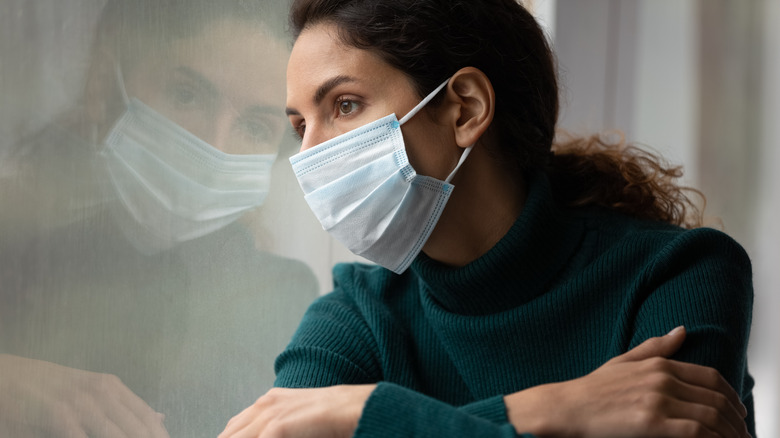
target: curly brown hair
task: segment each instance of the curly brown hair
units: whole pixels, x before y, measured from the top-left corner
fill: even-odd
[[[676,181],[683,176],[683,167],[670,164],[658,154],[626,142],[622,133],[613,132],[582,137],[571,136],[565,133],[552,146],[553,153],[547,170],[556,196],[563,203],[573,207],[595,205],[609,208],[638,218],[663,221],[687,228],[701,227],[704,223],[703,212],[705,201],[704,195],[696,189],[679,185]]]

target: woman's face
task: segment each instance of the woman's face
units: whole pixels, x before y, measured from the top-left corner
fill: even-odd
[[[400,119],[422,100],[405,74],[391,66],[374,53],[345,45],[337,38],[335,25],[325,23],[306,28],[297,39],[292,51],[287,70],[287,112],[291,125],[302,141],[301,152],[332,138],[393,113]],[[402,130],[410,162],[418,173],[444,179],[452,169],[452,163],[442,151],[447,141],[454,145],[454,138],[444,125],[437,124],[424,109],[403,125]]]
[[[239,154],[276,153],[285,130],[282,110],[284,103],[284,91],[281,86],[284,76],[284,67],[288,54],[285,43],[268,35],[256,26],[243,21],[226,19],[213,22],[197,35],[176,40],[124,70],[125,87],[130,98],[135,97],[216,148],[228,153]]]

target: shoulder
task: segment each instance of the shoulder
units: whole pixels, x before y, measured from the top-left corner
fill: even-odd
[[[638,288],[647,292],[663,287],[678,294],[730,294],[729,301],[738,300],[747,303],[752,299],[752,272],[750,259],[741,245],[724,232],[708,227],[686,229],[663,222],[640,220],[616,213],[599,209],[586,209],[572,213],[585,224],[585,233],[576,264],[589,272],[594,269],[602,272],[613,281],[621,278]]]
[[[361,263],[342,263],[335,266],[333,270],[334,291],[339,292],[344,298],[348,299],[358,307],[362,313],[376,317],[382,314],[393,313],[400,309],[406,309],[410,306],[414,306],[418,299],[419,279],[412,269],[407,269],[403,274],[397,274],[380,266]]]
[[[750,258],[742,246],[724,232],[710,228],[698,228],[679,232],[656,251],[645,271],[647,282],[678,291],[689,291],[687,295],[694,301],[706,300],[713,305],[726,309],[733,306],[732,310],[743,307],[747,313],[752,306],[753,299],[752,270]]]
[[[277,359],[275,366],[277,374],[276,385],[288,387],[309,387],[328,386],[347,383],[363,383],[377,381],[382,376],[377,344],[374,334],[371,311],[360,299],[361,295],[368,295],[365,289],[357,286],[363,270],[367,265],[340,264],[333,269],[334,289],[330,292],[315,299],[306,311],[290,343],[285,350]]]
[[[752,271],[750,258],[742,246],[729,235],[719,230],[707,227],[685,229],[667,224],[644,221],[633,221],[619,241],[619,247],[635,252],[639,270],[634,280],[636,285],[661,302],[685,302],[696,307],[703,306],[719,312],[742,309],[749,314],[753,300]]]
[[[364,333],[399,329],[399,317],[408,313],[417,305],[419,297],[417,290],[417,277],[409,270],[399,275],[379,266],[360,263],[340,263],[333,268],[333,290],[317,299],[307,312],[308,315],[320,318],[332,319],[340,324],[352,325],[354,330]]]
[[[186,273],[199,279],[198,289],[205,293],[214,288],[224,292],[269,302],[302,303],[297,305],[307,305],[317,297],[319,289],[318,282],[312,269],[302,261],[281,256],[258,248],[252,234],[243,223],[233,223],[211,234],[181,244],[160,256],[179,261]]]
[[[387,288],[399,276],[380,266],[361,263],[340,263],[335,265],[332,271],[334,284],[334,288],[339,289],[343,289],[353,293],[358,292],[370,292],[377,293]]]
[[[705,262],[716,259],[736,264],[750,272],[750,260],[742,246],[726,233],[709,227],[686,229],[668,223],[657,221],[640,220],[617,213],[600,209],[592,209],[574,213],[585,225],[586,235],[600,251],[619,250],[632,253],[660,265],[667,264],[672,261]]]
[[[362,263],[337,263],[332,270],[333,282],[333,287],[331,291],[317,298],[308,313],[319,313],[325,310],[343,315],[351,314],[354,319],[364,312],[364,303],[366,297],[377,296],[393,273],[381,267]]]

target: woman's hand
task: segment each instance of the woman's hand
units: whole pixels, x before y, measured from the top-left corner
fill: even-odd
[[[122,383],[116,376],[96,373],[61,366],[48,362],[9,355],[0,354],[0,436],[27,437],[59,437],[78,438],[138,437],[167,438],[168,434],[163,424],[163,415],[156,412]]]
[[[609,361],[588,375],[571,381],[538,386],[505,397],[509,419],[518,432],[528,432],[541,437],[669,437],[680,438],[697,437],[744,438],[749,437],[744,420],[746,411],[738,396],[717,371],[711,368],[666,359],[679,349],[685,338],[685,329],[679,328],[662,337],[651,338],[630,351]]]
[[[278,388],[272,389],[253,404],[229,421],[224,431],[220,434],[218,438],[231,438],[312,437],[347,438],[353,436],[367,399],[377,385],[350,385],[319,388],[296,389]]]

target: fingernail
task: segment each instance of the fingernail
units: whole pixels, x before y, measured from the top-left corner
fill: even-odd
[[[672,336],[677,334],[683,330],[684,328],[685,327],[681,325],[671,330],[667,335],[668,336]]]

